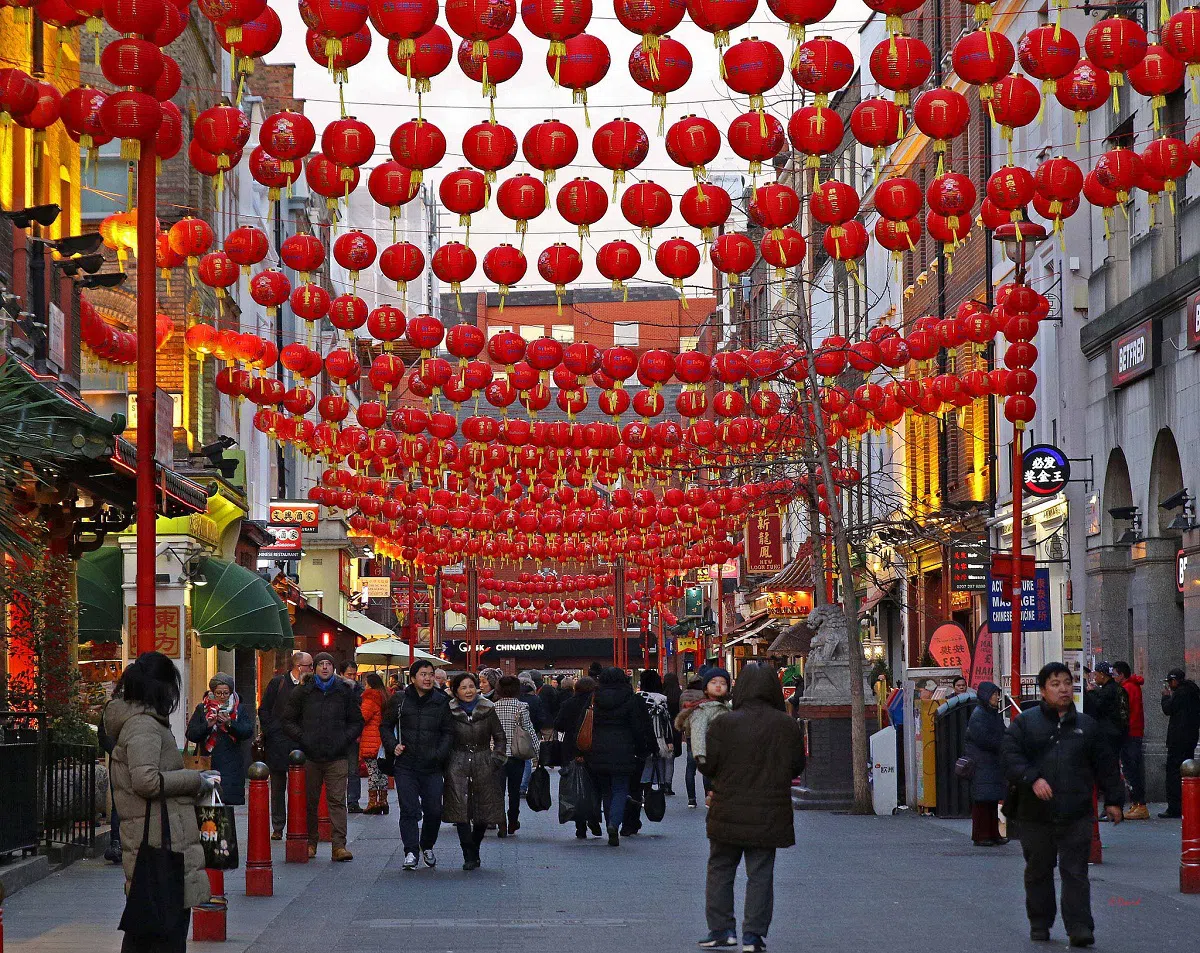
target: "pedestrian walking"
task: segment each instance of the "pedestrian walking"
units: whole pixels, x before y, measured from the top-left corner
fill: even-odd
[[[241,805],[245,803],[246,760],[244,747],[254,734],[254,712],[249,706],[243,705],[236,691],[233,677],[225,673],[218,673],[209,681],[209,691],[195,709],[186,728],[185,737],[194,744],[199,754],[209,756],[211,767],[221,775],[221,797],[226,805]]]
[[[362,771],[360,765],[359,741],[357,741],[346,751],[347,769],[347,813],[362,813],[361,800],[361,789]],[[337,663],[336,670],[338,675],[352,691],[360,707],[365,686],[358,680],[358,670],[356,662],[352,659],[347,659]]]
[[[558,713],[563,697],[554,679],[547,678],[542,681],[537,693],[542,706],[545,721],[543,727],[543,737],[548,737],[547,733],[551,730]]]
[[[1084,947],[1094,943],[1094,924],[1091,911],[1088,860],[1092,834],[1094,791],[1098,788],[1103,796],[1106,814],[1113,824],[1121,821],[1124,796],[1116,751],[1096,719],[1075,709],[1073,676],[1066,665],[1052,661],[1039,671],[1037,681],[1042,698],[1039,704],[1021,713],[1007,728],[1001,749],[1007,779],[1016,787],[1016,813],[1025,863],[1026,909],[1033,941],[1048,941],[1056,915],[1054,868],[1058,867],[1062,883],[1061,913],[1071,946]]]
[[[180,675],[172,660],[157,651],[140,655],[123,673],[103,714],[104,728],[113,745],[111,763],[113,794],[121,825],[122,860],[128,892],[141,844],[163,848],[163,812],[171,850],[183,855],[183,910],[162,911],[174,921],[163,935],[146,935],[138,930],[152,925],[145,922],[123,923],[122,953],[185,953],[191,908],[210,901],[210,890],[195,812],[196,799],[211,792],[221,778],[217,771],[201,772],[184,768],[183,756],[169,726],[169,715],[178,708],[181,691]]]
[[[360,703],[360,708],[363,718],[363,731],[359,739],[358,758],[365,766],[367,774],[368,805],[362,813],[370,815],[389,814],[387,779],[379,767],[379,758],[382,746],[381,725],[383,713],[388,701],[383,679],[372,671],[365,676],[365,684]]]
[[[490,701],[494,701],[499,682],[503,674],[499,668],[483,668],[478,675],[478,683],[479,693]],[[453,697],[453,684],[450,688],[451,697]]]
[[[585,763],[596,781],[607,829],[609,846],[619,846],[619,832],[630,791],[630,779],[641,767],[645,758],[653,752],[652,730],[645,704],[634,694],[624,670],[614,667],[603,669],[594,698],[592,749],[585,753]]]
[[[363,729],[363,719],[355,692],[336,674],[333,656],[323,652],[314,657],[314,675],[292,691],[282,718],[284,729],[306,756],[305,771],[307,803],[308,851],[309,858],[316,857],[318,840],[318,812],[321,790],[325,789],[332,834],[332,860],[343,863],[354,859],[347,847],[347,820],[346,787],[348,762],[346,753],[352,744],[356,745]]]
[[[563,701],[555,724],[555,730],[562,735],[562,758],[564,766],[584,757],[577,747],[577,735],[587,709],[597,688],[597,681],[590,676],[583,676],[572,683],[572,694]],[[601,827],[599,813],[593,819],[575,819],[575,836],[579,839],[586,839],[589,830],[596,837],[604,836]]]
[[[667,796],[675,796],[674,783],[677,760],[683,752],[683,739],[682,732],[674,725],[681,709],[682,688],[679,676],[676,672],[668,672],[663,679],[663,692],[667,699],[668,713],[672,727],[672,749],[671,756],[667,762],[666,791]]]
[[[705,694],[701,688],[702,680],[699,673],[695,672],[689,676],[687,688],[680,693],[680,712],[676,715],[674,724],[682,739],[686,749],[685,770],[685,789],[687,796],[687,807],[694,810],[697,806],[696,778],[697,768],[690,738],[690,719],[701,702],[705,701]],[[703,789],[707,795],[707,779],[701,775]]]
[[[707,778],[704,768],[707,734],[713,722],[731,710],[730,695],[732,679],[728,672],[723,669],[714,667],[706,669],[701,684],[704,697],[691,713],[687,723],[693,758],[702,774]],[[705,783],[705,793],[708,794],[709,785]]]
[[[447,681],[447,676],[444,670],[440,669],[435,669],[433,678],[435,689],[449,697]]]
[[[773,913],[773,879],[776,850],[795,845],[791,783],[805,768],[804,744],[797,723],[786,712],[781,685],[772,667],[751,663],[744,667],[732,694],[732,711],[713,720],[708,727],[704,760],[697,763],[713,787],[706,827],[710,845],[706,884],[706,916],[709,933],[699,944],[703,949],[737,946],[733,887],[737,870],[744,857],[747,877],[741,949],[747,953],[764,951]]]
[[[527,705],[535,730],[539,733],[552,724],[552,720],[548,718],[545,707],[537,693],[537,684],[535,680],[541,678],[540,673],[532,672],[525,676],[519,676],[520,695],[519,700]],[[525,759],[523,763],[522,774],[520,781],[520,796],[526,796],[533,765],[532,759]],[[499,696],[498,691],[493,697],[493,701],[498,700]]]
[[[480,848],[488,825],[504,821],[502,782],[506,760],[507,739],[493,703],[479,693],[479,684],[473,673],[461,672],[451,680],[450,718],[453,736],[443,798],[443,819],[456,825],[464,860],[463,869],[470,872],[481,865]]]
[[[399,808],[399,825],[404,855],[403,868],[414,871],[422,860],[429,868],[436,867],[435,847],[441,822],[445,767],[449,758],[452,736],[448,694],[435,689],[434,668],[430,661],[421,658],[409,666],[409,686],[392,695],[381,719],[381,739],[385,757],[385,772],[394,774]]]
[[[666,696],[663,692],[662,678],[656,670],[647,669],[640,672],[637,695],[646,708],[652,735],[652,750],[630,780],[630,792],[620,832],[621,836],[631,836],[639,833],[642,825],[641,814],[644,790],[653,781],[665,785],[674,744],[673,727]]]
[[[506,818],[498,823],[498,836],[503,838],[518,831],[520,827],[521,786],[524,767],[529,760],[536,760],[540,752],[541,739],[531,717],[529,706],[518,698],[521,687],[520,681],[514,676],[501,677],[498,687],[495,708],[506,738],[506,754],[508,759],[504,767],[503,785],[507,791],[508,805]],[[513,748],[519,730],[529,739],[532,759],[519,756]]]
[[[973,761],[973,772],[970,783],[972,802],[972,839],[975,845],[981,847],[999,846],[1008,842],[1008,838],[1000,837],[998,807],[1008,791],[1001,756],[1005,725],[1000,711],[1002,692],[995,683],[984,681],[977,688],[978,703],[968,722],[964,754]]]
[[[1194,757],[1195,750],[1200,736],[1200,689],[1195,682],[1187,678],[1185,669],[1177,668],[1169,671],[1162,690],[1161,707],[1164,714],[1168,716],[1166,772],[1166,785],[1167,803],[1166,810],[1157,816],[1161,818],[1181,818],[1182,790],[1180,770],[1183,761]]]
[[[1124,820],[1136,820],[1149,819],[1150,815],[1146,802],[1144,772],[1144,752],[1143,745],[1145,724],[1143,694],[1144,677],[1134,674],[1128,662],[1119,661],[1113,664],[1114,679],[1126,694],[1129,715],[1128,732],[1120,750],[1120,763],[1128,791],[1130,808],[1124,811]]]
[[[291,654],[289,670],[277,674],[270,680],[260,702],[258,716],[270,777],[272,839],[281,841],[286,823],[286,799],[289,757],[295,746],[283,727],[282,717],[290,695],[313,672],[313,658],[308,652],[296,651]]]

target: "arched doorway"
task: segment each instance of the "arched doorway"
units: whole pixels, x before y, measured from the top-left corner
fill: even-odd
[[[1127,462],[1123,451],[1118,447],[1111,451],[1105,473],[1103,488],[1102,509],[1102,540],[1104,545],[1114,545],[1118,539],[1130,525],[1127,521],[1115,520],[1110,513],[1113,508],[1133,506],[1133,500],[1131,484]]]
[[[1165,536],[1179,536],[1181,531],[1171,529],[1170,525],[1181,512],[1181,505],[1170,509],[1161,508],[1161,504],[1179,493],[1184,487],[1180,457],[1176,441],[1170,428],[1162,428],[1157,435],[1153,451],[1149,479],[1148,507],[1150,512],[1146,514],[1146,535]]]

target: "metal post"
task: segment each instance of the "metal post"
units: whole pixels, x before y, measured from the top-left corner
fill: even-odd
[[[410,666],[415,659],[415,654],[417,639],[417,629],[414,616],[414,605],[415,565],[410,563],[408,575],[408,586],[407,597],[408,603],[406,623],[408,639]]]
[[[466,666],[467,671],[477,672],[478,652],[478,587],[476,566],[474,559],[466,559],[467,598],[467,617],[466,621],[468,646]]]
[[[290,753],[287,783],[287,823],[285,857],[285,863],[308,863],[307,797],[305,757],[302,751],[295,750]]]
[[[1182,790],[1181,805],[1182,820],[1180,874],[1180,892],[1187,894],[1200,894],[1200,761],[1189,759],[1183,762],[1180,769]]]
[[[619,558],[614,561],[614,599],[613,622],[613,651],[614,665],[618,665],[622,646],[627,646],[627,641],[624,634],[625,630],[625,568],[623,559]]]
[[[1012,611],[1011,640],[1011,676],[1010,693],[1018,710],[1021,693],[1021,644],[1022,632],[1021,615],[1023,580],[1021,559],[1022,537],[1023,459],[1022,439],[1023,427],[1014,424],[1013,444],[1012,491],[1013,495],[1012,514],[1013,519],[1012,542],[1012,578],[1011,607]]]
[[[137,314],[137,376],[136,399],[137,459],[136,488],[136,642],[138,655],[155,649],[156,570],[156,514],[155,458],[156,446],[156,305],[157,275],[153,257],[156,244],[156,142],[151,139],[142,143],[138,169],[136,229],[139,255],[136,290]]]

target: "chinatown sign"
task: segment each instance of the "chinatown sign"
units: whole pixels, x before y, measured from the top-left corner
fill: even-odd
[[[480,639],[476,643],[480,654],[484,661],[493,661],[498,657],[509,657],[535,659],[588,658],[611,658],[613,653],[613,638],[565,638],[532,636],[528,638]],[[446,657],[453,662],[466,658],[469,641],[460,637],[445,642]],[[640,638],[626,636],[631,658],[640,651]]]
[[[745,531],[745,553],[747,574],[773,574],[783,570],[783,555],[781,521],[778,511],[771,510],[756,514],[747,521]]]

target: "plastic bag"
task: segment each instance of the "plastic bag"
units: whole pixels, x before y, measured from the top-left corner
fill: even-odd
[[[550,777],[547,769],[541,765],[532,770],[527,791],[527,803],[530,809],[536,812],[548,811],[552,805]]]
[[[239,868],[239,853],[233,806],[224,806],[215,787],[214,787],[210,804],[195,806],[201,843],[205,856],[205,868],[215,870],[230,870]]]
[[[561,769],[559,793],[559,824],[571,821],[598,821],[600,817],[600,802],[595,786],[585,766],[579,762],[570,762]]]

